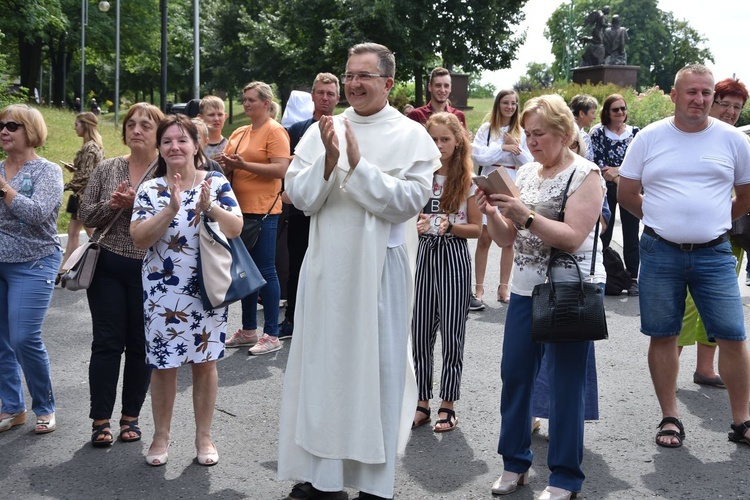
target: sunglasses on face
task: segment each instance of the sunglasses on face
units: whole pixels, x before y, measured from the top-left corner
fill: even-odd
[[[10,121],[11,122],[0,122],[0,131],[7,127],[8,131],[11,132],[15,132],[17,131],[19,127],[23,127],[24,126],[22,123],[18,123]]]
[[[610,112],[613,113],[626,112],[628,108],[626,107],[628,106],[623,106],[621,107],[614,107],[610,108]]]

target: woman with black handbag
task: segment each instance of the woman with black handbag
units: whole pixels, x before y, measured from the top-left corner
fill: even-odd
[[[218,389],[217,360],[223,357],[228,311],[226,306],[208,310],[203,305],[197,277],[200,220],[203,213],[216,222],[226,238],[237,238],[243,226],[238,203],[224,175],[199,170],[203,160],[196,126],[184,115],[166,117],[155,131],[159,148],[159,162],[153,179],[143,184],[137,192],[130,229],[135,246],[146,251],[141,273],[144,293],[144,311],[148,364],[153,367],[151,393],[155,432],[146,458],[148,465],[159,466],[167,463],[171,423],[177,389],[177,369],[186,364],[191,365],[193,380],[193,401],[196,429],[195,442],[198,464],[214,466],[220,458],[211,437],[210,429]]]
[[[476,198],[479,208],[487,217],[488,229],[494,241],[501,246],[514,243],[515,253],[512,292],[507,312],[501,371],[503,383],[501,402],[502,423],[498,451],[503,456],[504,472],[492,487],[493,494],[508,494],[527,482],[533,455],[531,451],[531,405],[534,383],[544,353],[548,359],[548,378],[550,382],[550,444],[548,462],[551,473],[547,487],[539,498],[546,500],[572,499],[580,490],[584,479],[582,468],[585,377],[591,341],[541,344],[532,342],[532,292],[535,286],[544,282],[553,249],[572,253],[582,269],[589,270],[593,256],[596,262],[594,282],[604,282],[604,274],[600,252],[593,252],[596,235],[595,224],[601,212],[605,185],[597,166],[570,151],[568,147],[575,138],[575,128],[572,114],[561,97],[552,95],[532,99],[525,104],[521,120],[534,161],[520,168],[516,178],[521,198],[478,191]],[[571,275],[570,265],[554,269],[558,281],[580,280],[580,276]],[[568,201],[561,212],[566,192]]]

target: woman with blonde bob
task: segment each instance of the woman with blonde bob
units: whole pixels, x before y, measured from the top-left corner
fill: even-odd
[[[458,422],[453,405],[459,399],[467,315],[471,291],[471,259],[466,238],[478,238],[481,233],[481,214],[473,200],[475,189],[471,181],[472,172],[471,147],[467,132],[456,116],[442,111],[431,116],[425,126],[441,152],[441,167],[434,173],[431,198],[419,216],[417,229],[420,236],[416,267],[414,311],[412,329],[414,349],[413,354],[419,397],[412,428],[431,422],[429,402],[432,396],[434,357],[434,347],[438,326],[441,333],[443,356],[440,395],[442,399],[434,432],[452,431]]]
[[[499,91],[495,98],[489,121],[481,125],[473,141],[473,158],[480,167],[480,174],[487,175],[498,168],[504,168],[513,180],[516,175],[516,169],[532,160],[526,144],[526,139],[523,133],[519,119],[519,99],[517,93],[511,89]],[[492,241],[485,226],[478,241],[475,256],[475,272],[476,276],[475,295],[471,310],[481,310],[485,307],[482,301],[484,294],[484,280],[489,249]],[[513,247],[509,246],[502,249],[500,268],[500,283],[497,289],[497,301],[507,303],[510,297],[510,283],[513,258]]]
[[[585,476],[581,468],[583,453],[584,407],[587,361],[592,342],[577,342],[538,344],[531,341],[532,291],[535,285],[543,283],[553,248],[572,253],[583,270],[589,271],[592,259],[597,259],[595,282],[603,282],[605,277],[599,248],[594,255],[595,225],[601,211],[605,187],[599,168],[591,162],[571,152],[569,146],[576,134],[572,113],[559,95],[535,97],[526,103],[521,120],[534,161],[520,168],[515,181],[521,193],[518,198],[477,190],[476,203],[487,218],[488,232],[499,246],[515,244],[514,277],[506,319],[501,368],[502,385],[501,406],[502,424],[497,452],[503,456],[504,472],[492,486],[493,494],[509,494],[527,482],[533,455],[531,451],[531,406],[534,384],[543,355],[547,358],[547,377],[550,383],[550,408],[548,465],[551,471],[548,486],[539,498],[545,500],[563,500],[574,497],[580,490]],[[556,280],[577,280],[576,271],[560,266],[554,270]],[[557,221],[566,187],[568,196],[563,221]]]
[[[0,142],[7,158],[0,162],[0,403],[0,433],[26,423],[26,408],[21,378],[23,372],[32,401],[31,409],[37,415],[35,433],[42,434],[56,430],[55,405],[50,374],[50,363],[42,337],[42,324],[52,296],[55,276],[61,260],[61,246],[56,225],[63,192],[62,172],[59,166],[37,155],[36,148],[43,146],[47,137],[47,129],[41,113],[28,105],[16,104],[0,110]]]

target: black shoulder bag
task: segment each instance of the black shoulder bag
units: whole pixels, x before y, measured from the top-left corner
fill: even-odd
[[[535,286],[532,293],[532,326],[531,331],[532,341],[539,343],[573,342],[602,340],[608,338],[608,332],[603,301],[603,289],[596,283],[584,282],[576,257],[568,253],[553,248],[547,271],[547,277],[545,283]],[[571,263],[577,271],[578,280],[570,282],[554,282],[552,270],[557,262]],[[599,221],[597,220],[590,272],[591,280],[595,274],[596,256],[599,228]],[[568,190],[575,171],[569,179],[565,189],[558,221],[563,221]]]

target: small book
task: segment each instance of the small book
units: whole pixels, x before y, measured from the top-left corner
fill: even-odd
[[[474,176],[473,179],[476,185],[486,193],[489,194],[504,194],[516,198],[520,197],[520,192],[504,167],[498,167],[498,168],[486,176]]]

